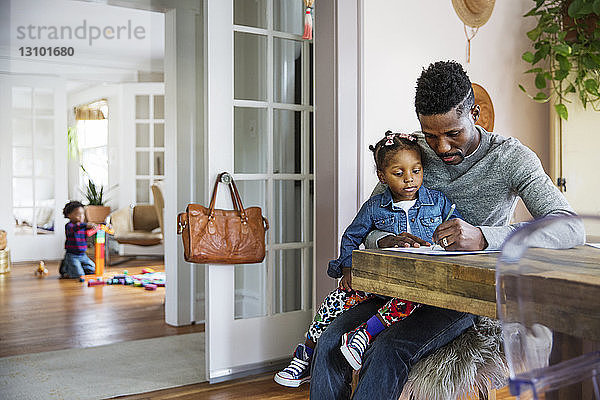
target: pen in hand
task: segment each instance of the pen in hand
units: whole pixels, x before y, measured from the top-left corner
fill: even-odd
[[[450,208],[450,210],[449,212],[443,221],[443,223],[448,221],[452,215],[456,207],[457,206],[453,203]]]

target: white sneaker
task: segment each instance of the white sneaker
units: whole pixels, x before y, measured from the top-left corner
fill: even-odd
[[[340,350],[354,370],[359,370],[362,365],[362,359],[365,351],[370,344],[369,337],[366,331],[366,324],[362,324],[353,331],[346,333],[342,336],[342,343]]]
[[[293,359],[287,367],[274,376],[274,381],[281,385],[289,387],[298,387],[305,382],[309,382],[311,378],[310,373],[311,359],[308,355],[304,344],[299,344],[295,350]]]

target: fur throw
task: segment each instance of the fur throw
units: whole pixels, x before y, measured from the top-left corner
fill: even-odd
[[[400,399],[423,400],[453,400],[466,399],[468,394],[480,389],[483,393],[487,393],[489,389],[495,389],[506,385],[508,377],[508,368],[503,350],[501,322],[487,317],[479,317],[475,325],[468,329],[461,335],[451,342],[415,364],[410,373]]]

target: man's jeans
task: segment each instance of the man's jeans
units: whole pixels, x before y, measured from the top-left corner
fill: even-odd
[[[63,261],[65,270],[65,276],[69,278],[78,278],[86,274],[95,274],[95,265],[93,261],[84,253],[80,254],[75,254],[67,252]]]
[[[410,316],[386,329],[380,333],[364,354],[359,382],[353,398],[373,400],[398,399],[412,367],[417,361],[455,338],[474,323],[476,317],[470,314],[424,305]],[[377,309],[385,303],[385,299],[376,298],[353,307],[335,319],[318,340],[312,364],[310,391],[310,399],[349,399],[351,392],[352,369],[339,349],[341,336],[359,325],[377,312]]]

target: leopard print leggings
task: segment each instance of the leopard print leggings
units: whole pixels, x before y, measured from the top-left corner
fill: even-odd
[[[316,342],[323,332],[333,321],[338,316],[347,310],[365,301],[375,297],[375,295],[360,291],[347,291],[337,288],[326,296],[319,308],[306,334],[306,338]],[[421,305],[420,304],[396,298],[391,298],[387,303],[378,310],[378,312],[385,326],[388,327],[397,322],[405,318]]]

